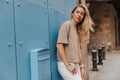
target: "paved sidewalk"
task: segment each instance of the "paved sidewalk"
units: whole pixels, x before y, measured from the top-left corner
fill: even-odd
[[[92,69],[92,57],[93,56],[89,55],[89,80],[120,80],[120,51],[113,51],[110,53],[106,53],[106,60],[103,60],[103,65],[97,65],[97,66],[99,70],[100,71],[91,71]]]

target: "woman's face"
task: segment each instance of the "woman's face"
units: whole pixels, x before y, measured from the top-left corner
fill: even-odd
[[[72,14],[72,18],[75,23],[78,23],[82,21],[84,17],[85,13],[83,8],[81,7],[77,7],[73,13]]]

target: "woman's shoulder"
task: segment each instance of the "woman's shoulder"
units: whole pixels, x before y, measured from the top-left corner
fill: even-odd
[[[61,28],[66,30],[69,31],[71,26],[71,24],[70,20],[63,22],[63,25],[62,23]]]
[[[64,23],[60,26],[65,28],[68,29],[69,29],[71,24],[69,20],[64,22],[62,22]]]
[[[70,25],[70,21],[68,20],[64,22],[63,21],[62,25],[67,25],[65,26]]]

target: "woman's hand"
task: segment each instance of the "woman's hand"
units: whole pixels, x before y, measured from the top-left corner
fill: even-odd
[[[77,73],[75,68],[70,64],[69,64],[65,67],[74,75]]]
[[[82,80],[86,80],[86,70],[85,72],[84,68],[81,68]]]

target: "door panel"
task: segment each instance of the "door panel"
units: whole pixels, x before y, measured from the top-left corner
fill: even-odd
[[[12,0],[8,1],[4,0],[0,0],[0,80],[15,80],[17,79],[16,68],[15,48],[14,33],[14,29],[13,14],[13,2]]]
[[[18,76],[18,80],[30,80],[30,66],[29,51],[34,49],[37,48],[49,48],[49,43],[48,26],[48,17],[47,4],[47,0],[15,0],[15,15],[16,27],[15,25],[16,31],[16,40],[17,54],[18,58],[17,56]],[[46,67],[48,67],[47,65]]]

